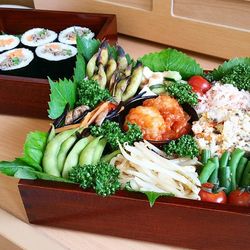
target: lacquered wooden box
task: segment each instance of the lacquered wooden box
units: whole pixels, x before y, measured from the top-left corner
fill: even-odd
[[[76,25],[89,27],[96,35],[96,38],[101,40],[106,38],[111,44],[117,42],[117,27],[115,15],[103,14],[97,14],[70,12],[55,11],[33,10],[0,9],[0,31],[11,34],[21,34],[27,30],[34,27],[44,27],[59,32],[65,28],[71,26]],[[14,76],[4,75],[0,75],[0,113],[45,118],[47,117],[47,103],[49,99],[49,87],[47,79],[34,78]]]

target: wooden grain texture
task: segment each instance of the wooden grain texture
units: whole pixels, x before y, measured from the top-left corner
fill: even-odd
[[[75,185],[41,181],[27,181],[21,180],[19,184],[20,191],[26,210],[29,221],[36,224],[67,228],[89,232],[160,243],[182,247],[200,249],[245,249],[250,243],[249,233],[250,213],[249,208],[238,207],[227,205],[207,203],[170,197],[168,198],[161,198],[155,204],[153,208],[150,207],[146,198],[142,195],[120,191],[116,195],[106,198],[98,196],[93,191],[83,191]]]
[[[199,52],[224,58],[228,58],[244,56],[249,56],[250,52],[250,30],[243,30],[240,28],[231,28],[223,25],[215,24],[204,21],[203,22],[191,19],[187,17],[178,17],[173,15],[173,1],[169,0],[153,0],[152,5],[152,11],[148,11],[137,7],[124,5],[106,1],[90,0],[71,0],[65,1],[55,0],[51,2],[48,0],[34,0],[35,7],[41,9],[46,9],[61,10],[99,12],[117,14],[118,30],[119,33],[125,34],[177,47]],[[218,12],[223,14],[223,10],[219,9]],[[249,7],[245,11],[249,12]],[[189,8],[187,0],[187,8]],[[228,6],[225,3],[225,8]],[[203,3],[208,1],[202,1]]]
[[[27,222],[28,221],[22,200],[19,193],[18,186],[19,179],[14,178],[6,176],[2,174],[0,174],[0,207],[10,213],[14,215],[18,218],[22,220]]]
[[[240,29],[250,30],[250,2],[242,0],[208,0],[204,1],[198,0],[173,0],[173,14],[177,16],[189,18],[196,20],[196,21],[207,22],[219,25],[225,25],[232,28],[233,27]],[[188,3],[188,8],[186,7]]]

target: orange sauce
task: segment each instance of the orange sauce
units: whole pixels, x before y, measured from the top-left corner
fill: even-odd
[[[8,57],[13,58],[18,57],[19,58],[23,56],[23,54],[22,49],[17,49],[14,51],[9,53],[8,56]]]
[[[143,138],[147,140],[159,140],[176,139],[185,134],[190,133],[191,125],[187,122],[190,118],[188,114],[184,112],[182,108],[177,101],[173,98],[169,96],[165,95],[160,95],[159,97],[150,99],[144,101],[142,106],[139,106],[130,110],[129,114],[125,117],[125,124],[124,128],[127,129],[127,123],[136,124],[141,128],[143,134]]]
[[[7,38],[9,39],[4,39],[0,40],[0,47],[3,47],[12,43],[14,40],[13,38]]]

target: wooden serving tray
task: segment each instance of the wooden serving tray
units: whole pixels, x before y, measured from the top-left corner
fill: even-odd
[[[65,28],[70,26],[77,25],[89,27],[96,35],[96,38],[101,40],[104,38],[108,39],[111,44],[115,43],[117,40],[117,28],[115,15],[107,14],[95,14],[71,12],[35,10],[0,9],[0,31],[11,34],[21,34],[34,27],[44,27],[59,32]],[[49,98],[49,85],[47,79],[33,78],[15,76],[1,75],[0,73],[0,113],[14,115],[28,116],[32,117],[45,118],[47,117],[47,110]]]
[[[84,191],[74,184],[67,184],[37,180],[35,181],[21,180],[18,185],[20,193],[27,215],[29,222],[35,224],[79,230],[94,233],[121,237],[166,244],[187,248],[202,249],[247,249],[250,243],[250,209],[245,207],[239,207],[226,204],[218,204],[171,197],[163,197],[158,199],[152,209],[143,194],[120,191],[110,197],[105,198],[98,196],[91,190]]]

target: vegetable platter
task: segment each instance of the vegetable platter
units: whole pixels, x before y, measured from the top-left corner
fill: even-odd
[[[52,120],[47,132],[34,131],[28,134],[24,147],[23,156],[11,162],[1,161],[0,171],[4,174],[21,179],[18,186],[29,222],[40,224],[168,244],[191,248],[234,249],[248,246],[249,242],[249,145],[249,111],[250,97],[249,88],[250,58],[234,58],[224,63],[211,72],[204,71],[196,61],[180,51],[170,48],[134,59],[118,44],[112,45],[106,40],[89,39],[77,37],[77,54],[74,73],[70,79],[48,80],[50,85],[50,96],[48,116]]]
[[[58,40],[62,41],[59,33],[69,27],[74,26],[86,27],[94,33],[96,38],[101,40],[104,38],[108,39],[111,43],[115,43],[117,39],[117,27],[115,15],[107,14],[82,13],[57,11],[10,9],[1,9],[0,12],[1,54],[7,51],[2,50],[4,43],[9,41],[16,37],[18,41],[17,50],[24,48],[29,50],[31,54],[34,54],[34,58],[29,65],[20,70],[3,71],[1,67],[0,74],[0,113],[34,117],[46,118],[46,106],[49,99],[49,88],[47,76],[56,77],[61,75],[62,79],[64,74],[67,74],[66,70],[60,70],[65,68],[69,69],[69,73],[73,71],[74,67],[75,57],[70,60],[54,61],[54,62],[38,57],[35,52],[35,47],[31,47],[29,42],[25,42],[23,38],[26,31],[36,28],[41,28],[40,32],[41,36],[46,36],[49,30],[54,32],[59,35]],[[2,39],[2,35],[12,35],[12,38]],[[40,37],[27,34],[38,41]],[[20,61],[15,58],[11,61],[17,64]],[[33,96],[40,96],[34,102]],[[70,48],[74,47],[71,42]],[[3,61],[0,59],[0,65]]]

